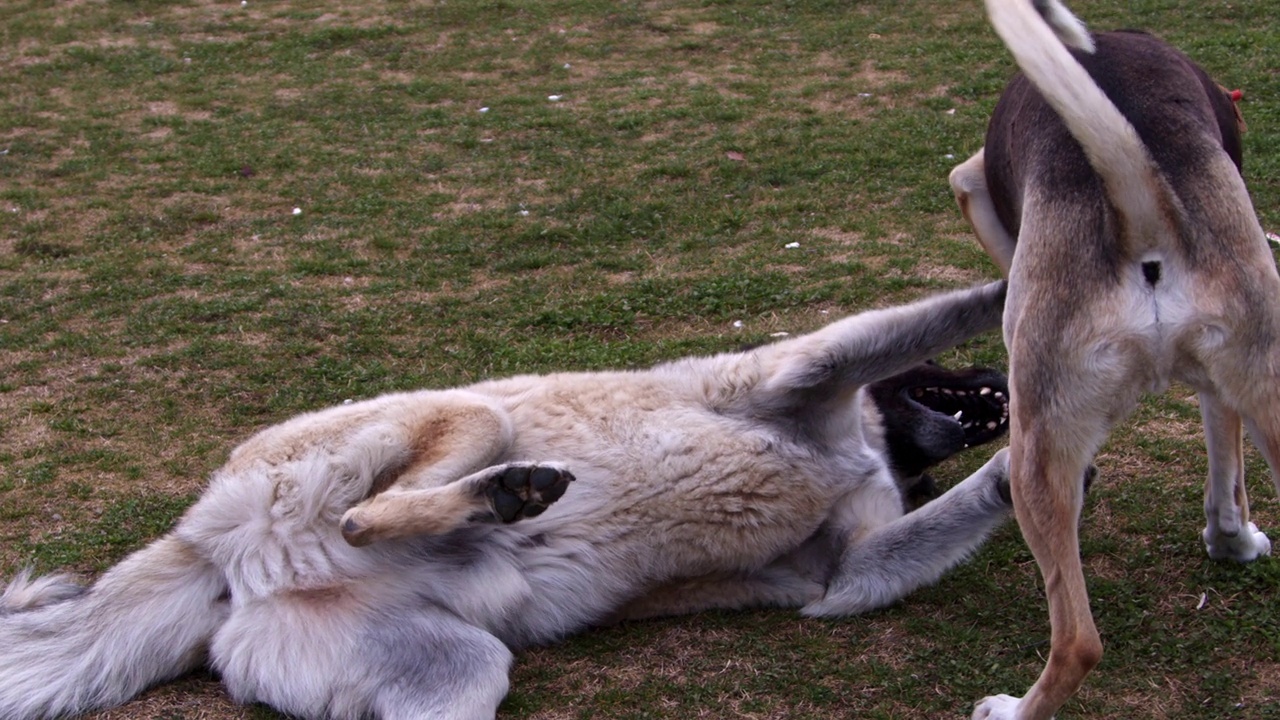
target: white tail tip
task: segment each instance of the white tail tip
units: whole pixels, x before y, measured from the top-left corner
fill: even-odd
[[[1076,16],[1059,0],[1033,0],[1033,5],[1037,11],[1050,26],[1059,39],[1066,45],[1091,53],[1095,48],[1092,38],[1084,22]]]

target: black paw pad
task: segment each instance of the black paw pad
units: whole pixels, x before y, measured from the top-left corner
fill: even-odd
[[[568,483],[574,479],[570,473],[558,469],[546,467],[539,467],[532,470],[530,474],[530,483],[535,491],[540,495],[542,501],[547,504],[554,502],[560,498],[568,487]]]
[[[494,510],[504,522],[512,522],[522,517],[521,512],[524,506],[524,501],[518,494],[514,493],[503,487],[495,489],[491,494]]]
[[[569,484],[574,478],[571,473],[554,467],[544,466],[515,465],[504,469],[494,479],[488,492],[494,511],[503,522],[508,523],[525,518],[535,517],[545,511],[547,507],[562,497]]]

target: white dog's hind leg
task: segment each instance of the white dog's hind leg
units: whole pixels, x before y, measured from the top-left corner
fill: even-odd
[[[1011,504],[1008,486],[1008,452],[1007,448],[1000,451],[977,472],[922,508],[851,539],[839,561],[823,598],[805,607],[801,612],[808,616],[838,616],[864,612],[891,604],[917,588],[931,584],[977,549],[990,533],[1010,516]]]
[[[395,622],[396,618],[390,618],[364,639],[375,658],[370,667],[374,674],[384,680],[373,704],[374,716],[383,720],[494,720],[499,705],[509,690],[509,673],[513,655],[506,645],[484,630],[464,623],[442,612],[405,615],[407,622]]]
[[[561,497],[574,477],[566,468],[554,463],[507,463],[485,469],[444,486],[415,490],[389,490],[361,503],[345,513],[340,526],[344,537],[350,544],[358,546],[392,538],[444,534],[482,518],[508,523],[539,514]]]
[[[234,611],[211,645],[211,659],[231,696],[240,703],[263,702],[287,714],[308,720],[370,718],[381,720],[492,720],[508,688],[512,653],[497,637],[416,595],[410,581],[396,574],[361,583],[283,592],[253,601]]]
[[[1222,403],[1216,395],[1210,392],[1200,392],[1199,398],[1205,431],[1209,468],[1204,504],[1206,523],[1202,536],[1209,556],[1214,559],[1231,559],[1242,562],[1248,562],[1270,553],[1270,541],[1249,519],[1249,508],[1245,485],[1242,424],[1239,414]]]

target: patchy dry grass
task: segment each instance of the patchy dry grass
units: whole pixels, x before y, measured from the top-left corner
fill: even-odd
[[[945,180],[949,168],[974,150],[1011,64],[974,3],[526,0],[471,2],[133,2],[12,0],[0,13],[0,392],[0,572],[30,565],[94,574],[167,529],[239,438],[292,414],[351,398],[523,372],[637,366],[812,329],[840,314],[994,277],[954,208]],[[626,624],[523,655],[501,718],[961,718],[973,700],[991,691],[1020,691],[1036,676],[1046,647],[1045,614],[1034,563],[1011,527],[945,582],[884,613],[837,622],[802,621],[788,613],[739,613]],[[1278,566],[1270,560],[1245,568],[1208,563],[1199,547],[1201,479],[1206,471],[1195,401],[1183,387],[1147,402],[1098,457],[1103,473],[1083,518],[1083,549],[1108,656],[1064,718],[1277,718]],[[1264,2],[1138,1],[1076,5],[1095,27],[1146,26],[1185,48],[1226,85],[1245,89],[1247,177],[1265,227],[1280,228],[1280,41]],[[210,677],[197,675],[95,718],[275,718],[267,709],[233,707]],[[1280,516],[1261,461],[1249,454],[1256,520],[1278,528]],[[994,335],[953,352],[949,362],[1004,363]],[[983,459],[973,456],[944,469],[945,480],[961,477]]]

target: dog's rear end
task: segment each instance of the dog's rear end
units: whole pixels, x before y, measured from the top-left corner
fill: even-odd
[[[956,193],[981,242],[1011,279],[1003,327],[1010,356],[1012,492],[1020,528],[1043,571],[1052,622],[1052,645],[1045,671],[1024,698],[987,697],[974,718],[1048,719],[1075,692],[1103,649],[1092,620],[1080,561],[1077,524],[1084,494],[1078,480],[1114,422],[1130,412],[1142,393],[1163,389],[1173,379],[1191,384],[1200,395],[1210,455],[1204,542],[1212,556],[1250,560],[1269,551],[1269,541],[1248,521],[1241,452],[1241,417],[1254,433],[1274,471],[1280,458],[1280,278],[1239,173],[1239,139],[1230,98],[1187,58],[1151,36],[1132,32],[1099,34],[1094,52],[1070,53],[1063,41],[1094,51],[1068,11],[1054,0],[986,0],[993,24],[1026,74],[1012,83],[994,112],[984,150],[952,173]]]

